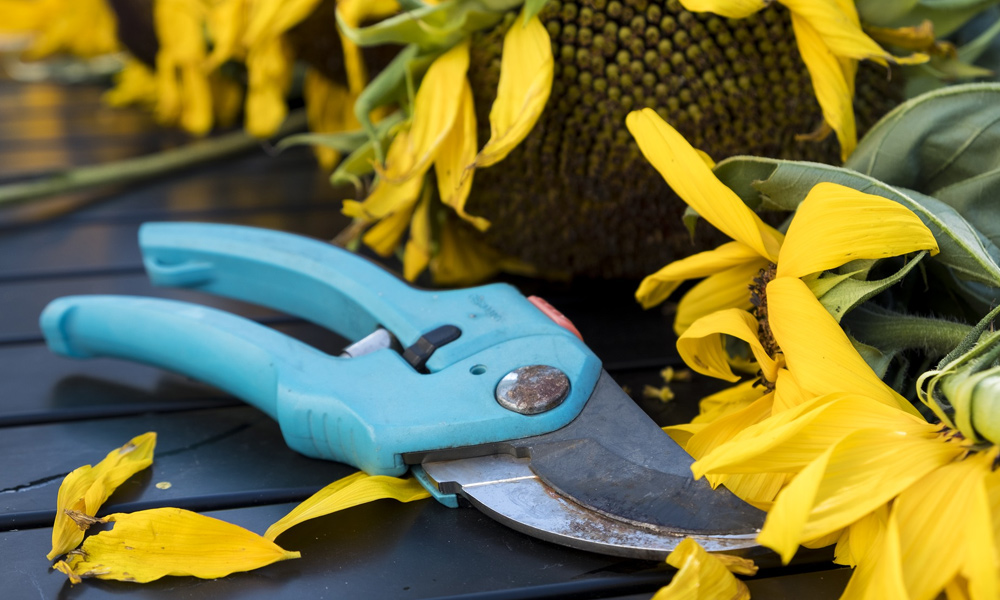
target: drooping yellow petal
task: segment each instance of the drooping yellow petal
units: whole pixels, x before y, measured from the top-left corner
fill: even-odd
[[[702,374],[734,382],[740,378],[732,372],[728,364],[723,335],[733,336],[748,343],[765,378],[769,381],[776,380],[778,364],[768,354],[761,344],[757,336],[758,323],[756,319],[744,310],[736,309],[726,309],[703,317],[691,325],[679,338],[676,345],[681,358],[694,370]]]
[[[684,538],[667,558],[665,562],[678,569],[668,586],[661,589],[654,595],[653,600],[749,600],[750,594],[745,584],[734,576],[727,566],[731,566],[743,572],[756,571],[756,567],[749,567],[742,561],[721,560],[719,556],[708,553],[693,538]]]
[[[841,150],[841,160],[846,161],[857,146],[857,134],[853,103],[853,87],[848,80],[848,76],[853,78],[854,72],[846,73],[841,59],[832,53],[823,41],[822,37],[806,19],[792,12],[792,22],[800,54],[809,72],[815,94],[825,121],[837,136]]]
[[[116,523],[113,529],[87,538],[79,553],[70,554],[61,570],[80,578],[90,577],[144,583],[170,575],[185,575],[208,579],[223,577],[232,573],[252,570],[280,561],[299,557],[300,553],[283,550],[271,541],[233,524],[178,508],[159,508],[133,513],[117,513],[106,517],[107,521]]]
[[[878,543],[886,528],[889,516],[889,505],[884,505],[850,525],[837,542],[835,553],[835,563],[852,567],[856,567]]]
[[[143,63],[135,59],[126,59],[124,67],[114,77],[115,87],[103,94],[102,100],[112,106],[118,107],[130,105],[139,105],[153,108],[157,102],[157,79],[153,72]]]
[[[775,550],[787,564],[801,542],[817,538],[848,526],[892,499],[921,478],[953,460],[964,451],[956,444],[942,443],[938,438],[903,433],[891,430],[863,429],[848,435],[799,472],[795,479],[779,494],[758,538],[760,543]]]
[[[430,497],[430,493],[416,480],[384,476],[370,476],[363,472],[358,472],[330,484],[300,504],[287,515],[269,527],[264,537],[269,540],[274,540],[282,533],[294,526],[308,520],[372,501],[391,498],[404,503]]]
[[[364,243],[374,250],[379,255],[385,257],[391,256],[398,246],[409,226],[416,207],[416,203],[410,203],[399,210],[382,218],[366,232],[362,239]]]
[[[257,40],[248,50],[246,60],[248,76],[248,88],[245,107],[246,115],[245,130],[255,137],[265,138],[274,134],[280,126],[287,114],[285,96],[290,86],[294,59],[291,48],[285,39],[279,36]]]
[[[346,216],[372,221],[380,219],[411,207],[416,203],[423,185],[422,178],[413,178],[399,183],[384,179],[379,181],[370,195],[363,202],[344,201],[343,212]],[[409,153],[408,131],[404,130],[397,133],[390,144],[386,158],[386,164],[390,169],[394,165],[401,165],[401,169],[407,169],[411,159]]]
[[[914,213],[899,203],[833,183],[824,182],[815,186],[799,206],[789,227],[777,264],[777,277],[800,277],[837,267],[857,259],[876,259],[900,255],[921,250],[929,250],[936,255],[938,246],[931,232]]]
[[[383,177],[398,182],[421,176],[430,166],[445,139],[453,129],[461,106],[465,105],[467,81],[465,77],[469,63],[469,43],[466,39],[434,60],[424,76],[414,100],[412,125],[407,141],[410,160],[406,162],[407,168],[400,169],[400,163],[387,163]]]
[[[842,10],[837,0],[779,0],[795,14],[808,22],[814,30],[821,34],[824,44],[836,55],[860,60],[869,59],[884,65],[891,61],[900,64],[915,64],[928,61],[927,55],[915,54],[909,57],[895,57],[883,49],[863,32],[851,15]]]
[[[160,46],[156,58],[156,71],[158,90],[157,117],[162,123],[169,125],[179,125],[192,134],[203,135],[211,128],[213,120],[211,89],[203,64],[206,57],[206,45],[203,33],[205,8],[201,3],[190,0],[160,0],[153,5],[154,25]]]
[[[893,503],[892,516],[898,524],[901,566],[908,597],[914,600],[933,600],[951,579],[962,570],[967,570],[973,590],[979,585],[990,593],[986,598],[997,598],[997,561],[991,533],[992,521],[982,481],[990,469],[991,457],[986,453],[979,453],[963,460],[946,465],[916,482]]]
[[[404,248],[403,265],[404,278],[408,281],[414,281],[428,266],[431,256],[431,235],[430,208],[431,196],[429,187],[425,187],[422,197],[416,207],[410,220],[409,235]]]
[[[485,230],[491,225],[487,219],[470,215],[465,211],[465,204],[472,187],[474,167],[465,168],[473,163],[477,150],[477,137],[475,107],[471,87],[467,79],[463,78],[459,109],[452,128],[442,143],[434,163],[440,199],[446,205],[451,207],[464,219],[481,231]]]
[[[244,45],[251,47],[264,39],[277,37],[306,18],[314,11],[320,0],[255,0],[250,3],[251,11],[244,39]]]
[[[720,310],[735,308],[748,310],[752,307],[750,285],[759,272],[768,265],[767,259],[759,258],[711,275],[691,288],[679,301],[675,315],[674,326],[675,334],[680,335],[690,327],[696,320]]]
[[[726,415],[744,408],[761,397],[766,392],[755,380],[749,380],[723,390],[702,399],[699,404],[699,415],[692,420],[691,424],[705,424],[710,423]]]
[[[756,251],[743,243],[734,241],[722,245],[710,251],[703,252],[672,262],[655,273],[644,278],[636,292],[636,300],[646,309],[664,302],[684,280],[706,277],[728,269],[754,262],[762,262],[761,257]]]
[[[738,19],[745,18],[765,8],[770,4],[772,0],[680,0],[681,5],[687,10],[693,12],[710,12],[727,18]]]
[[[817,397],[801,405],[777,414],[738,433],[728,442],[717,447],[694,464],[691,469],[696,478],[713,473],[797,472],[839,441],[857,430],[867,428],[894,431],[901,434],[933,436],[938,427],[918,418],[863,396],[837,393]]]
[[[501,161],[528,135],[541,115],[550,94],[554,73],[554,63],[549,34],[536,15],[524,24],[523,12],[507,32],[503,45],[500,76],[496,98],[490,112],[491,136],[474,161],[475,167],[486,167]]]
[[[334,133],[359,129],[360,125],[354,113],[353,107],[356,97],[347,88],[330,80],[316,69],[307,69],[303,83],[303,95],[306,103],[307,117],[310,131],[318,133]],[[332,169],[341,158],[340,152],[333,148],[318,146],[314,146],[313,150],[322,168],[327,170]]]
[[[207,27],[212,43],[212,49],[205,63],[205,69],[214,70],[230,59],[243,58],[244,52],[242,41],[247,25],[247,19],[250,13],[249,0],[217,0],[208,4]]]
[[[787,366],[802,388],[814,394],[826,394],[836,392],[854,393],[872,398],[915,415],[920,415],[908,401],[883,383],[857,352],[840,326],[815,297],[804,282],[794,277],[777,277],[766,286],[770,328],[784,355]]]
[[[679,196],[702,217],[728,236],[751,247],[756,253],[772,262],[776,262],[783,235],[765,223],[729,188],[718,179],[688,142],[653,110],[646,108],[630,113],[626,119],[626,124],[643,154]]]
[[[93,467],[86,465],[75,470],[66,476],[60,486],[57,497],[56,517],[52,534],[52,549],[46,556],[50,560],[76,548],[84,538],[84,531],[65,511],[71,511],[92,517],[117,488],[135,473],[151,465],[156,441],[156,432],[148,432],[134,438],[121,447],[111,451],[103,460]]]
[[[878,536],[863,561],[859,563],[844,592],[841,596],[841,600],[881,600],[889,598],[906,598],[906,591],[900,566],[900,552],[897,520],[890,517],[885,527]]]
[[[345,24],[353,28],[358,28],[367,20],[380,20],[393,14],[399,10],[399,6],[396,0],[338,0],[336,8],[338,14]],[[360,94],[367,82],[367,70],[359,47],[338,29],[338,33],[341,43],[344,60],[344,68],[346,73],[349,90],[354,94]]]

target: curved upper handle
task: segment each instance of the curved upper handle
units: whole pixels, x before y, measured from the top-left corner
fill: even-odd
[[[332,357],[278,332],[244,318],[215,309],[178,301],[122,296],[71,296],[55,300],[41,313],[40,326],[52,351],[76,358],[106,356],[133,360],[175,371],[217,386],[251,403],[278,421],[289,447],[306,455],[352,464],[372,474],[401,475],[406,469],[405,454],[487,444],[536,435],[560,428],[574,419],[587,401],[600,373],[600,362],[574,336],[569,344],[562,336],[538,335],[503,341],[439,371],[420,374],[390,348],[355,358]],[[544,414],[524,415],[503,408],[493,396],[499,380],[514,369],[530,364],[546,364],[562,370],[570,382],[570,393],[563,403]]]
[[[415,289],[370,261],[331,244],[288,233],[243,226],[196,223],[148,223],[141,226],[139,238],[148,274],[155,285],[193,288],[266,306],[312,321],[355,341],[381,326],[392,332],[405,348],[415,343],[424,334],[447,324],[461,329],[461,338],[437,350],[426,365],[432,373],[505,341],[533,335],[551,335],[572,338],[572,334],[552,321],[509,284],[496,284],[451,291]]]

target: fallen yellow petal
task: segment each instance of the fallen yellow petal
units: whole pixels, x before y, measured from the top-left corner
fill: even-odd
[[[505,36],[501,60],[501,69],[496,98],[490,112],[491,136],[476,158],[474,165],[478,167],[490,166],[502,160],[528,135],[540,116],[550,95],[554,73],[554,65],[550,36],[536,15],[525,24],[522,18],[517,19]]]
[[[83,539],[84,531],[66,512],[71,511],[92,517],[112,493],[133,474],[151,465],[156,441],[156,432],[148,432],[134,438],[121,447],[111,451],[104,459],[95,466],[85,465],[68,474],[60,485],[57,498],[57,511],[52,534],[52,549],[46,557],[51,560],[77,547]]]
[[[363,472],[358,472],[330,484],[300,504],[288,514],[268,528],[264,538],[272,541],[290,528],[305,521],[375,500],[392,498],[403,503],[430,497],[430,493],[415,479],[407,479],[385,476],[370,476]]]
[[[105,520],[116,523],[113,529],[87,538],[80,550],[69,555],[64,565],[57,568],[71,577],[108,579],[145,583],[168,575],[191,576],[208,579],[223,577],[232,573],[252,570],[280,561],[299,557],[301,553],[284,550],[271,541],[241,527],[213,518],[177,508],[158,508],[129,514],[119,513],[109,515]]]
[[[746,585],[732,574],[731,569],[742,574],[755,574],[756,568],[751,561],[707,553],[693,538],[685,538],[667,558],[666,562],[678,569],[670,584],[658,591],[652,600],[740,600],[749,599],[750,595]]]

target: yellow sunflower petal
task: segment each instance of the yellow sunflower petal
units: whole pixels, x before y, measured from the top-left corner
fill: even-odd
[[[738,19],[745,18],[765,8],[770,4],[771,0],[680,0],[681,5],[687,10],[693,12],[710,12],[727,18]]]
[[[841,327],[813,295],[806,284],[799,279],[791,277],[777,277],[766,286],[770,328],[784,355],[787,366],[803,389],[816,394],[824,394],[836,392],[854,393],[872,398],[889,405],[897,407],[916,416],[920,415],[911,404],[881,381],[854,348]]]
[[[280,561],[299,557],[300,553],[283,550],[271,541],[238,526],[200,514],[176,508],[158,508],[129,514],[119,513],[111,515],[105,520],[116,523],[113,529],[90,537],[84,543],[79,553],[73,553],[66,560],[64,569],[81,578],[92,577],[142,583],[156,580],[168,575],[186,575],[208,579],[223,577],[232,573],[252,570]]]
[[[135,473],[151,465],[156,441],[156,432],[148,432],[134,438],[121,447],[111,451],[103,460],[93,467],[86,465],[75,470],[66,476],[60,486],[57,497],[56,517],[52,535],[52,549],[46,556],[50,560],[77,547],[83,539],[84,531],[65,511],[70,511],[93,517],[101,506],[119,486]]]
[[[678,569],[670,584],[660,590],[654,595],[653,600],[704,600],[715,599],[738,600],[749,600],[750,596],[749,591],[744,583],[735,577],[727,567],[731,562],[725,562],[715,555],[707,553],[693,538],[684,538],[667,558],[665,562]],[[746,566],[740,563],[737,569],[746,570]]]
[[[486,230],[491,224],[486,218],[470,216],[465,210],[465,204],[472,186],[474,171],[473,167],[465,168],[474,161],[477,150],[477,140],[475,106],[470,84],[463,77],[460,106],[452,128],[442,144],[434,163],[439,193],[442,203],[453,208],[460,216],[481,231]]]
[[[739,242],[729,242],[709,251],[699,253],[670,263],[655,273],[644,278],[636,292],[636,300],[646,309],[664,302],[684,280],[706,277],[731,268],[744,265],[750,262],[762,262],[758,253],[748,246]]]
[[[274,540],[282,533],[294,526],[308,520],[372,501],[391,498],[404,503],[430,497],[430,493],[416,480],[384,476],[371,476],[359,471],[327,486],[300,504],[287,515],[269,527],[264,537],[269,540]]]
[[[525,23],[521,17],[516,20],[505,36],[501,60],[501,68],[496,99],[490,111],[491,137],[477,156],[474,165],[478,167],[486,167],[501,161],[528,135],[543,111],[551,90],[554,73],[554,64],[548,32],[536,16]]]
[[[837,393],[817,397],[792,409],[777,414],[738,433],[728,442],[717,447],[693,464],[692,471],[696,478],[713,473],[797,472],[829,448],[858,429],[868,428],[894,431],[901,434],[933,436],[938,427],[918,418],[863,396]]]
[[[245,60],[248,74],[248,87],[245,107],[246,117],[245,130],[255,137],[265,138],[274,134],[287,114],[285,95],[291,83],[292,71],[294,60],[291,49],[286,41],[281,36],[261,40],[250,47]]]
[[[733,308],[748,310],[752,307],[750,285],[753,280],[768,263],[766,259],[759,258],[711,275],[691,288],[678,303],[674,323],[675,334],[680,335],[685,331],[698,319],[718,311]]]
[[[385,257],[391,256],[401,241],[409,226],[416,207],[415,202],[410,204],[391,214],[384,217],[367,231],[362,238],[363,242],[379,255]]]
[[[807,21],[815,31],[820,32],[824,43],[835,55],[861,60],[869,59],[884,65],[889,61],[901,64],[915,64],[928,61],[927,55],[915,54],[909,57],[896,57],[888,53],[862,31],[852,15],[845,13],[837,0],[779,0],[794,14]]]
[[[387,162],[384,176],[390,180],[401,181],[420,176],[428,169],[444,141],[453,129],[461,107],[466,103],[465,88],[468,84],[465,76],[469,66],[469,43],[466,39],[434,60],[424,76],[414,100],[412,125],[407,141],[409,145],[408,152],[411,158],[405,169],[400,169],[400,164]]]
[[[791,223],[779,256],[777,271],[777,277],[800,277],[837,267],[857,259],[874,259],[900,255],[921,250],[937,253],[938,247],[933,235],[914,213],[899,203],[833,183],[820,183],[813,188],[798,208]]]
[[[428,266],[431,256],[430,188],[426,187],[423,196],[416,207],[410,220],[409,235],[404,248],[403,265],[404,278],[408,281],[414,281]]]
[[[323,133],[333,133],[359,129],[360,127],[353,110],[353,105],[356,98],[347,88],[330,80],[316,69],[307,69],[303,83],[303,94],[306,105],[309,128],[312,132]],[[326,170],[332,169],[341,158],[341,153],[333,148],[313,145],[313,151],[322,168]]]
[[[886,525],[863,560],[855,570],[840,600],[880,600],[890,598],[907,598],[906,591],[900,566],[901,562],[901,553],[899,545],[897,519],[889,517]]]
[[[703,218],[730,237],[750,247],[760,256],[776,263],[782,238],[781,234],[766,224],[731,190],[718,179],[690,144],[652,109],[647,108],[630,113],[626,119],[626,124],[646,159],[652,164],[676,193]]]
[[[892,430],[867,429],[857,431],[845,437],[802,470],[790,484],[779,494],[758,538],[759,543],[776,550],[785,562],[789,561],[802,541],[814,539],[846,527],[887,502],[929,473],[955,459],[964,450],[957,445],[945,443],[936,438],[903,433]]]
[[[207,16],[207,23],[212,43],[212,50],[206,60],[205,68],[211,70],[216,69],[229,59],[240,57],[243,53],[242,38],[246,30],[248,13],[247,0],[218,0],[209,4]]]
[[[792,23],[800,53],[809,72],[815,94],[820,106],[825,121],[835,132],[841,148],[841,160],[846,160],[853,152],[857,144],[857,133],[853,105],[853,87],[846,78],[854,76],[853,68],[849,74],[845,72],[841,60],[831,52],[824,43],[821,35],[802,17],[793,12]]]
[[[699,415],[692,420],[690,424],[706,424],[726,415],[744,408],[761,397],[766,391],[755,380],[750,380],[725,389],[702,399],[699,404]]]
[[[400,9],[397,0],[338,0],[336,9],[340,18],[349,26],[353,28],[358,28],[367,20],[380,20],[394,14]],[[359,47],[338,30],[343,53],[344,65],[349,89],[354,94],[359,94],[365,87],[367,80],[367,69]]]
[[[768,354],[761,344],[757,336],[758,323],[756,319],[744,310],[736,309],[728,309],[715,312],[700,319],[691,325],[678,339],[677,348],[682,359],[694,370],[702,374],[735,382],[740,378],[733,373],[729,365],[722,335],[733,336],[748,343],[765,378],[770,382],[776,379],[778,365]]]
[[[362,202],[344,201],[343,213],[347,216],[373,221],[413,206],[419,196],[423,183],[421,178],[413,178],[402,182],[396,182],[384,179],[379,181],[370,195]],[[404,130],[397,133],[390,144],[386,158],[387,165],[401,165],[401,169],[406,169],[410,163],[408,131]]]
[[[738,433],[748,427],[767,418],[770,414],[773,395],[769,393],[758,399],[745,408],[720,418],[708,424],[690,438],[684,448],[690,455],[696,459],[702,458],[715,448],[730,440]]]
[[[255,0],[250,3],[251,12],[244,39],[245,45],[249,47],[266,38],[272,38],[280,35],[309,16],[320,2],[320,0]]]
[[[869,551],[876,547],[886,528],[889,516],[889,505],[884,505],[850,525],[838,541],[835,551],[835,563],[855,567],[866,557]]]
[[[983,482],[990,469],[991,456],[981,453],[961,461],[946,465],[922,478],[900,495],[893,505],[893,517],[898,521],[901,566],[908,597],[915,600],[933,600],[949,581],[964,568],[969,569],[971,589],[989,589],[991,594],[982,598],[997,598],[997,566],[995,549],[991,534],[992,522]]]

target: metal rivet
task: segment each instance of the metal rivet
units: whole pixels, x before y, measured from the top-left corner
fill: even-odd
[[[545,365],[533,365],[516,369],[510,372],[500,380],[495,393],[498,403],[509,410],[526,415],[538,414],[550,410],[563,402],[568,395],[570,387],[569,379],[560,369]]]

